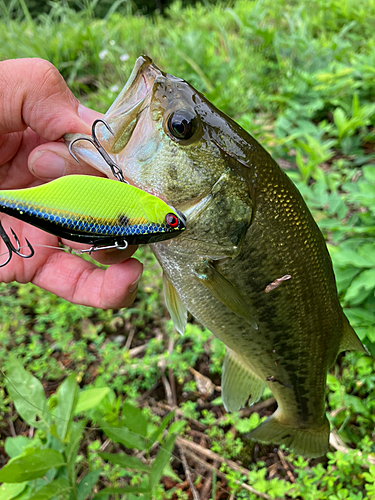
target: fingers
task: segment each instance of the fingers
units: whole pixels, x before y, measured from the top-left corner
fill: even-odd
[[[6,136],[7,143],[6,158],[3,163],[13,158],[19,147],[21,139],[29,133],[34,134],[33,141],[29,141],[29,148],[24,148],[24,165],[29,150],[37,144],[43,143],[32,151],[29,156],[29,165],[32,173],[45,181],[64,175],[78,173],[98,176],[98,172],[87,165],[76,163],[63,142],[59,142],[66,133],[90,134],[92,122],[100,115],[81,105],[71,92],[57,69],[47,61],[40,59],[21,59],[0,61],[0,135]],[[39,253],[31,259],[22,259],[22,266],[14,259],[2,269],[1,276],[4,281],[15,280],[22,282],[29,281],[72,302],[100,308],[117,308],[129,306],[135,298],[137,287],[142,271],[142,264],[133,258],[122,262],[134,252],[135,247],[131,247],[123,252],[100,252],[97,257],[100,262],[113,265],[106,269],[99,268],[92,263],[71,254],[63,254],[57,250],[49,249]],[[57,239],[41,237],[40,242],[52,240],[56,243]]]
[[[82,162],[78,163],[70,154],[67,146],[61,142],[56,142],[52,143],[46,143],[36,148],[30,153],[28,161],[29,163],[29,169],[34,176],[45,181],[51,180],[64,175],[80,174],[101,176],[102,174],[97,170]]]
[[[30,171],[34,176],[44,181],[48,181],[64,175],[72,175],[77,174],[103,176],[98,170],[81,161],[78,163],[71,155],[67,146],[62,142],[52,142],[43,144],[35,148],[30,154],[28,159],[28,163]],[[79,116],[87,123],[91,125],[96,119],[102,117],[102,114],[84,106],[79,103],[78,110]]]
[[[57,69],[47,61],[35,58],[31,59],[8,60],[0,62],[0,87],[2,91],[0,95],[0,115],[2,119],[0,123],[0,134],[24,131],[28,126],[40,136],[49,141],[55,141],[59,139],[66,133],[73,133],[77,132],[90,133],[90,128],[84,120],[85,116],[83,110],[83,120],[78,113],[79,101],[74,97]]]
[[[91,124],[100,114],[80,104],[70,91],[61,75],[55,67],[47,61],[35,58],[29,59],[8,60],[0,62],[0,114],[2,118],[0,122],[0,135],[4,134],[8,141],[6,151],[9,158],[1,158],[2,164],[14,155],[19,147],[19,139],[17,133],[30,129],[43,139],[47,141],[57,141],[67,133],[82,133],[89,134],[91,130]],[[93,175],[97,175],[97,171],[83,164],[78,165],[69,154],[68,149],[64,144],[55,142],[40,145],[31,152],[29,158],[29,167],[32,174],[43,180],[50,180],[63,175],[78,173]],[[10,147],[9,138],[14,136],[14,148]]]
[[[107,250],[97,251],[91,255],[96,261],[104,265],[110,265],[117,264],[129,259],[134,253],[138,247],[133,245],[124,250],[119,250],[113,249]]]
[[[91,263],[71,254],[60,255],[56,252],[51,255],[38,270],[35,275],[32,283],[53,293],[73,303],[106,309],[127,307],[134,301],[143,267],[141,263],[135,259],[130,259],[122,263],[113,265],[106,269],[100,269]]]
[[[9,263],[0,268],[0,281],[7,283],[14,281],[21,283],[31,282],[65,299],[78,304],[102,308],[120,308],[129,306],[134,300],[137,292],[137,285],[142,273],[143,265],[135,259],[131,259],[118,263],[132,254],[136,247],[132,246],[125,251],[116,251],[108,254],[104,251],[99,252],[98,261],[107,264],[115,263],[107,269],[97,267],[94,263],[87,261],[76,255],[64,252],[57,247],[59,239],[39,229],[7,216],[2,216],[1,221],[4,229],[13,244],[15,244],[10,228],[12,227],[21,244],[21,252],[27,254],[28,250],[25,243],[26,237],[36,251],[33,257],[26,259],[14,255]],[[0,237],[0,265],[6,261],[8,256],[8,250]]]

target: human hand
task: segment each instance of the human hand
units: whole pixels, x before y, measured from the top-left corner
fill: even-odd
[[[15,189],[31,187],[63,175],[76,174],[98,175],[97,171],[87,165],[75,163],[62,139],[64,133],[91,133],[91,123],[101,115],[81,105],[68,88],[61,75],[53,65],[41,58],[0,61],[0,189]],[[21,283],[30,282],[72,302],[102,308],[119,308],[129,306],[134,300],[143,265],[135,259],[128,259],[137,248],[133,246],[124,251],[100,251],[95,256],[102,264],[114,264],[105,270],[73,254],[66,253],[56,248],[47,248],[38,245],[58,246],[59,238],[1,213],[1,222],[9,236],[11,226],[23,245],[25,236],[35,248],[35,255],[28,260],[16,256],[5,266],[0,268],[0,282],[17,281]],[[8,252],[4,242],[0,239],[0,256],[6,261]],[[71,247],[72,242],[62,241]]]

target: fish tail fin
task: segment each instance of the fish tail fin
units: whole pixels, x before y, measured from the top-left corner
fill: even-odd
[[[327,417],[324,414],[324,422],[320,427],[302,428],[295,428],[281,422],[278,418],[278,409],[274,414],[247,435],[250,439],[267,443],[272,443],[280,445],[283,444],[298,454],[311,458],[319,457],[323,455],[328,451],[330,428]]]

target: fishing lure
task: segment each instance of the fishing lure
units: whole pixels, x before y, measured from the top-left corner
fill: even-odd
[[[132,185],[106,178],[82,175],[68,175],[36,187],[25,189],[0,191],[0,211],[55,235],[72,241],[91,244],[91,248],[82,252],[90,252],[107,248],[125,249],[129,244],[138,244],[153,243],[177,236],[186,227],[183,215],[168,205],[162,200]],[[1,267],[8,263],[13,253],[25,258],[32,257],[33,249],[30,243],[26,241],[32,255],[20,254],[20,243],[12,230],[16,243],[15,247],[0,224],[0,236],[8,247],[9,257]]]

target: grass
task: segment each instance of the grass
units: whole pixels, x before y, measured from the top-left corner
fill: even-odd
[[[44,429],[27,419],[16,394],[4,391],[5,378],[0,384],[0,447],[2,464],[29,448],[68,453],[70,436],[76,433],[80,446],[70,456],[70,467],[59,466],[42,479],[33,479],[10,498],[31,498],[36,490],[58,480],[62,498],[148,498],[191,498],[193,487],[205,498],[257,498],[260,491],[264,498],[343,499],[375,498],[374,435],[375,359],[355,353],[342,354],[328,376],[327,411],[338,436],[333,449],[322,461],[308,461],[269,446],[259,447],[246,441],[246,434],[276,407],[268,391],[259,406],[229,415],[222,410],[219,391],[223,346],[192,320],[183,338],[176,335],[161,300],[161,273],[152,255],[144,248],[138,256],[145,262],[145,273],[135,306],[126,310],[105,312],[70,304],[31,285],[1,285],[0,331],[0,363],[5,365],[11,351],[33,375],[42,381],[52,419]],[[55,2],[50,15],[34,20],[20,13],[19,19],[11,20],[6,7],[2,4],[0,59],[16,57],[44,57],[56,65],[76,95],[87,105],[104,112],[122,87],[138,54],[147,53],[164,70],[186,79],[255,136],[277,158],[300,189],[328,241],[342,302],[350,321],[373,355],[375,351],[375,166],[374,46],[375,2],[366,0],[257,1],[183,8],[178,2],[171,6],[164,17],[123,16],[113,13],[105,19],[93,19],[90,9],[74,12]],[[67,386],[73,397],[72,408],[83,404],[88,388],[104,396],[78,413],[64,414],[72,433],[63,435],[54,413]],[[138,431],[126,419],[131,413],[146,424]],[[143,459],[131,468],[125,456],[115,462],[114,453]],[[119,428],[143,438],[118,439]],[[190,449],[184,438],[200,443],[200,448]],[[154,432],[169,418],[162,436]],[[174,416],[167,417],[170,408],[178,406]],[[147,485],[152,493],[140,493]],[[194,486],[186,479],[190,472]],[[126,488],[113,493],[115,487]]]

